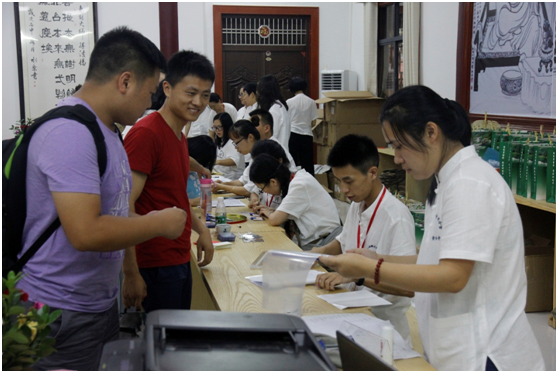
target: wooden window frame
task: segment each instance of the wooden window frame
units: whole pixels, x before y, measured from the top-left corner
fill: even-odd
[[[456,101],[460,103],[469,114],[471,122],[484,118],[484,114],[473,114],[469,113],[470,103],[470,84],[469,80],[471,68],[471,48],[472,30],[474,3],[465,3],[461,2],[459,5],[459,18],[458,29],[457,52],[456,81]],[[503,125],[510,123],[510,127],[516,129],[523,129],[533,131],[539,131],[542,124],[544,132],[552,132],[556,125],[556,118],[547,118],[525,117],[494,115],[489,114],[489,120],[494,120]]]

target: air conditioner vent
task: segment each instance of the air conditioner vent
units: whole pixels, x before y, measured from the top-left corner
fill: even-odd
[[[355,72],[347,70],[323,70],[321,73],[321,92],[330,91],[357,90],[357,75]]]

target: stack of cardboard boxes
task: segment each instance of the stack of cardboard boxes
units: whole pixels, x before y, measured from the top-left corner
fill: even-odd
[[[358,134],[370,137],[380,149],[386,146],[379,121],[379,116],[384,99],[376,97],[366,91],[333,91],[324,93],[325,97],[315,101],[319,104],[323,104],[323,115],[317,119],[313,129],[314,141],[317,145],[317,164],[327,165],[327,158],[331,149],[337,140],[348,134]],[[323,185],[334,191],[334,197],[339,200],[349,202],[341,191],[339,184],[330,173],[328,179],[328,185]],[[326,182],[322,175],[321,183]]]

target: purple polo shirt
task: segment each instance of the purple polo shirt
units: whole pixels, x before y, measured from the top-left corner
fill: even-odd
[[[28,249],[57,216],[51,192],[101,194],[102,215],[129,216],[129,200],[132,184],[131,173],[126,153],[117,133],[110,131],[97,117],[97,121],[104,135],[107,149],[107,168],[104,176],[100,179],[97,158],[97,151],[90,131],[82,124],[66,119],[56,119],[43,124],[34,135],[30,143],[27,171],[27,218],[24,230],[23,253]],[[17,286],[27,292],[30,300],[39,301],[53,307],[84,312],[102,312],[108,310],[115,300],[118,292],[118,280],[125,249],[112,252],[80,252],[70,244],[61,226],[35,254],[23,269],[24,277]],[[82,104],[92,111],[91,107],[81,99],[70,97],[61,101],[57,106]]]

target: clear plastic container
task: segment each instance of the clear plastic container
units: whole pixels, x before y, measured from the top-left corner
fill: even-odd
[[[213,180],[209,179],[201,179],[200,182],[201,187],[200,202],[200,208],[205,212],[206,216],[212,212],[212,196]]]
[[[216,224],[225,224],[227,223],[226,210],[226,206],[223,197],[218,197],[215,213]]]

